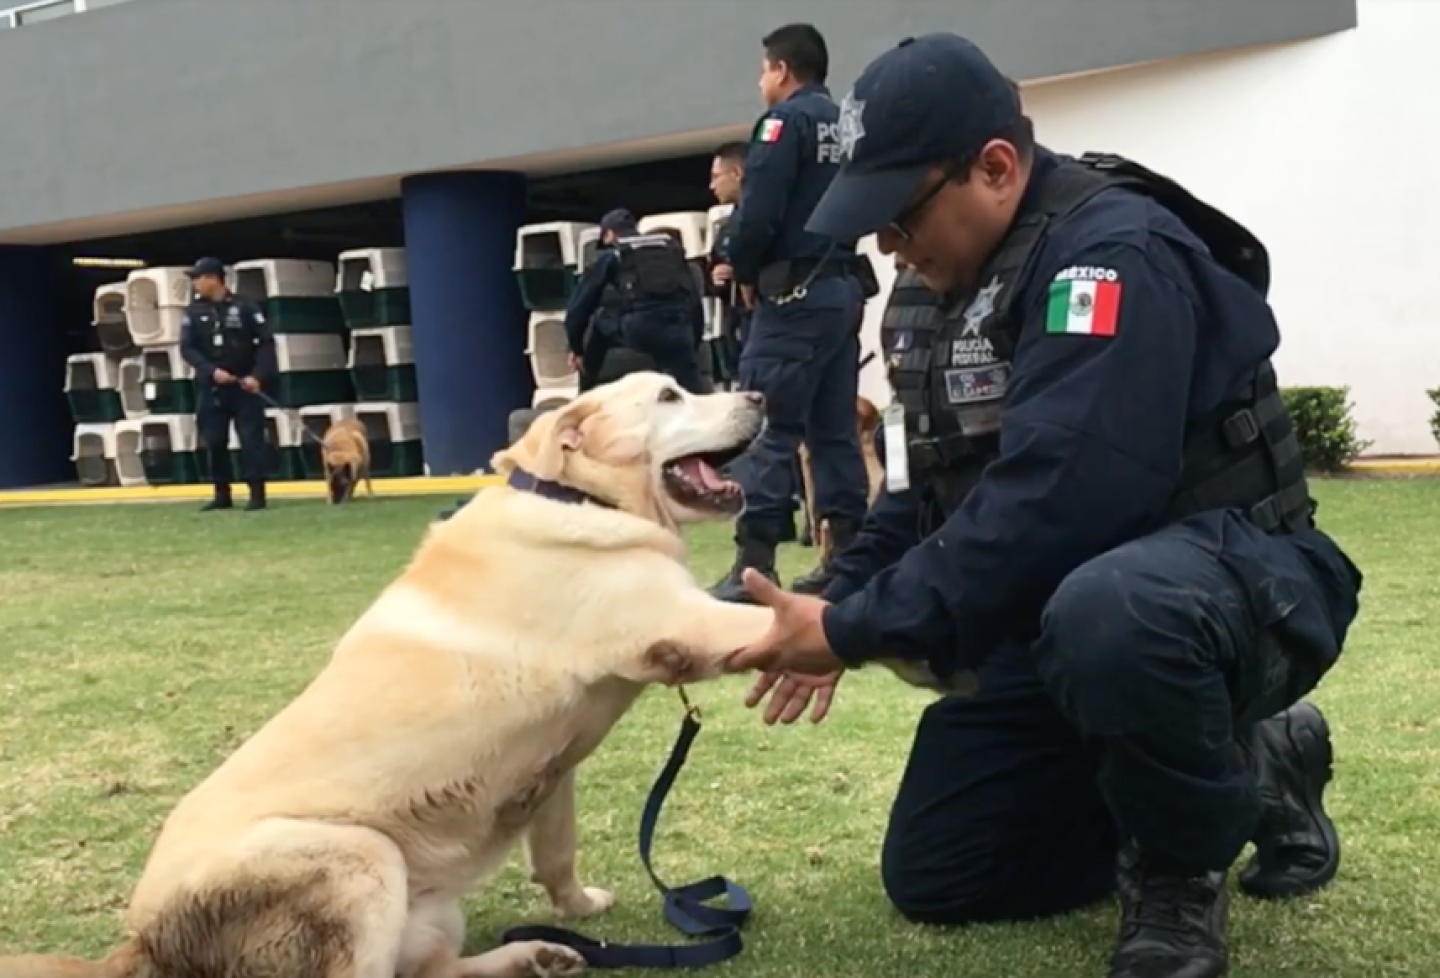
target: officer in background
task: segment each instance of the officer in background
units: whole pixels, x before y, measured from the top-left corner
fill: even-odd
[[[715,344],[716,378],[730,383],[738,379],[738,365],[749,311],[741,299],[729,257],[730,231],[733,212],[716,226],[711,244],[707,290],[710,295],[721,299],[722,319],[718,338]],[[744,142],[731,142],[718,147],[712,160],[709,189],[719,205],[738,206],[741,196],[748,145]]]
[[[225,266],[216,258],[201,258],[188,273],[198,298],[187,307],[182,322],[180,347],[183,358],[194,368],[197,394],[197,426],[206,451],[214,489],[213,500],[202,509],[206,511],[232,509],[229,433],[232,421],[240,444],[243,477],[251,493],[246,509],[252,511],[266,508],[265,461],[265,405],[260,395],[264,382],[279,374],[273,335],[260,309],[250,301],[232,294],[225,285]]]
[[[607,354],[621,345],[648,355],[659,371],[671,376],[688,391],[699,394],[709,389],[696,363],[704,325],[699,282],[680,245],[667,234],[639,235],[633,214],[619,208],[606,214],[601,222],[601,252],[585,270],[566,308],[565,327],[573,367],[581,372],[581,391],[595,387]]]
[[[729,255],[734,277],[753,310],[740,361],[740,387],[764,394],[768,425],[732,473],[746,493],[746,506],[736,525],[737,556],[731,571],[710,592],[720,600],[749,601],[740,576],[748,565],[776,582],[775,551],[795,515],[797,451],[803,439],[812,455],[817,519],[828,519],[836,549],[843,549],[854,536],[866,511],[867,481],[855,424],[860,326],[864,300],[854,239],[831,241],[805,229],[805,223],[838,170],[842,140],[839,111],[825,86],[829,57],[823,36],[810,24],[782,26],[764,38],[760,89],[768,110],[755,125],[746,163],[744,193],[730,223]]]
[[[1336,662],[1357,611],[1362,574],[1315,522],[1299,448],[1269,361],[1280,339],[1268,301],[1269,256],[1250,232],[1163,178],[1116,156],[1061,157],[1037,147],[1015,90],[975,46],[951,34],[906,40],[868,66],[843,104],[850,139],[845,163],[809,226],[844,241],[873,230],[935,290],[955,296],[963,312],[930,338],[916,332],[906,368],[925,393],[886,415],[887,489],[823,598],[786,594],[755,573],[745,578],[777,615],[771,632],[730,666],[765,670],[751,704],[775,684],[768,714],[795,717],[818,690],[826,708],[841,671],[885,656],[973,695],[942,698],[923,712],[887,834],[881,870],[890,899],[910,918],[931,923],[1020,920],[1074,910],[1118,889],[1123,921],[1109,973],[1115,978],[1215,978],[1228,970],[1226,873],[1249,841],[1257,852],[1238,877],[1241,892],[1264,899],[1309,894],[1333,879],[1340,859],[1339,838],[1321,803],[1332,765],[1326,720],[1303,699]],[[999,456],[937,528],[920,509],[934,482],[964,469],[963,440],[971,407],[1000,407]],[[980,337],[1007,363],[975,363]]]

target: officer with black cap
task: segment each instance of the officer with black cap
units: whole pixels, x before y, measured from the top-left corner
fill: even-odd
[[[686,390],[699,394],[709,389],[698,367],[698,353],[704,330],[701,283],[679,244],[669,234],[640,235],[635,217],[628,210],[615,209],[601,218],[601,252],[584,272],[566,309],[565,326],[573,367],[580,371],[582,391],[596,385],[607,354],[616,347],[627,347],[649,356],[658,370],[673,377]]]
[[[731,570],[710,592],[722,600],[747,601],[740,573],[749,565],[776,582],[775,551],[794,521],[798,448],[803,440],[811,454],[817,520],[828,520],[834,549],[843,551],[858,529],[866,511],[867,481],[854,420],[859,368],[859,332],[866,289],[862,288],[863,267],[852,238],[831,241],[806,229],[806,221],[838,170],[842,140],[838,109],[826,88],[828,52],[824,39],[811,24],[791,24],[765,36],[760,88],[768,109],[755,126],[746,160],[744,194],[730,221],[728,254],[734,277],[753,308],[739,364],[740,387],[765,395],[767,427],[730,474],[745,490],[746,506],[736,525],[736,560]]]
[[[1114,978],[1215,978],[1228,970],[1226,874],[1248,841],[1257,851],[1238,878],[1241,892],[1265,899],[1309,894],[1333,879],[1339,863],[1339,837],[1321,802],[1332,768],[1325,718],[1303,699],[1337,661],[1357,611],[1362,574],[1315,523],[1297,443],[1269,362],[1280,336],[1267,300],[1268,255],[1250,232],[1164,178],[1117,156],[1062,157],[1037,146],[1015,89],[972,43],[947,33],[907,40],[868,66],[843,104],[846,161],[808,227],[844,241],[869,232],[963,311],[935,333],[905,339],[908,368],[925,393],[886,412],[887,487],[823,598],[786,594],[751,572],[745,578],[777,615],[769,635],[731,658],[732,669],[763,669],[751,705],[772,689],[767,718],[795,719],[817,693],[822,716],[842,672],[882,657],[906,661],[905,671],[972,694],[942,698],[923,713],[887,833],[881,873],[891,899],[909,918],[934,923],[1019,920],[1073,910],[1118,890],[1123,918],[1110,972]],[[931,484],[956,466],[968,410],[979,403],[999,407],[998,457],[939,522],[923,519]],[[983,338],[1002,363],[976,364]]]
[[[241,449],[242,475],[251,491],[247,511],[266,508],[265,461],[265,405],[260,395],[264,382],[279,374],[273,334],[260,309],[252,302],[231,293],[225,284],[225,265],[216,258],[201,258],[188,273],[198,298],[187,307],[182,322],[180,347],[183,358],[194,368],[197,393],[197,425],[206,449],[215,495],[204,511],[231,509],[231,469],[228,442],[230,426],[233,421]]]

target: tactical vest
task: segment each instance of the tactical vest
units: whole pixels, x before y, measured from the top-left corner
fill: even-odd
[[[683,252],[670,236],[663,234],[637,235],[618,238],[613,244],[620,263],[613,287],[607,287],[602,298],[602,306],[626,314],[641,305],[679,301],[695,287],[693,274]]]
[[[986,284],[969,297],[960,316],[946,316],[926,355],[914,359],[913,370],[927,376],[924,396],[906,404],[911,468],[923,477],[948,468],[974,453],[972,407],[1003,397],[1008,381],[1008,359],[1013,356],[1023,322],[1016,301],[1053,224],[1065,219],[1103,190],[1118,187],[1147,196],[1175,214],[1208,248],[1215,261],[1266,296],[1270,280],[1268,255],[1263,245],[1243,226],[1197,199],[1174,182],[1120,156],[1089,153],[1077,159],[1062,158],[1059,166],[1047,177],[1034,204],[1016,222],[980,278]],[[1298,441],[1277,389],[1273,367],[1268,360],[1256,368],[1247,392],[1187,429],[1180,486],[1166,516],[1173,522],[1198,511],[1243,508],[1264,532],[1293,531],[1313,525],[1313,512]],[[988,340],[995,363],[970,363],[982,355],[974,340]]]
[[[247,375],[254,370],[260,338],[251,324],[246,322],[238,305],[232,299],[219,302],[202,301],[192,304],[188,310],[195,344],[214,365],[238,376]]]

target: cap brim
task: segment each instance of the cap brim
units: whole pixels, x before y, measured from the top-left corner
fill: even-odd
[[[926,165],[859,174],[842,172],[834,178],[806,224],[807,231],[841,241],[855,240],[879,230],[894,220],[909,202],[931,167]]]

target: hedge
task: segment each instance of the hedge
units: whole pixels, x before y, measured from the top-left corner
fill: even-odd
[[[1432,434],[1438,445],[1440,442],[1440,388],[1435,388],[1426,392],[1435,408],[1435,410],[1430,419],[1430,427]]]
[[[1306,466],[1313,472],[1332,473],[1342,471],[1373,443],[1359,438],[1357,424],[1352,418],[1348,387],[1304,387],[1282,388],[1281,393],[1294,426]],[[1440,389],[1431,393],[1440,407]],[[1440,425],[1440,411],[1434,423]],[[1440,426],[1436,437],[1440,439]]]

